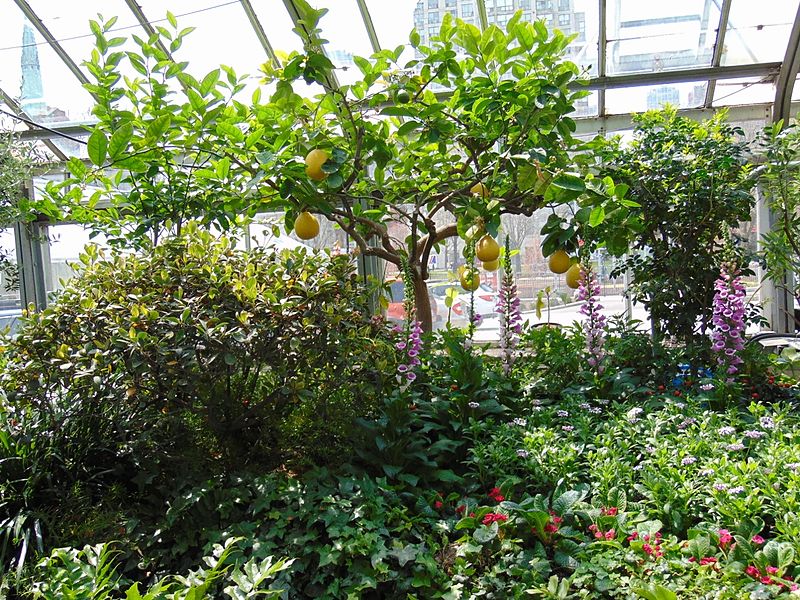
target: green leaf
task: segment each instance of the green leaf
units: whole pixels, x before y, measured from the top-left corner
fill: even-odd
[[[605,210],[603,206],[596,206],[591,212],[589,219],[589,225],[592,227],[596,227],[602,223],[605,219]]]
[[[555,186],[562,189],[582,193],[586,190],[586,186],[584,180],[574,175],[566,173],[561,173],[552,180],[551,185]]]
[[[87,147],[88,155],[93,164],[98,166],[102,166],[106,159],[108,146],[108,140],[104,132],[98,128],[96,128],[89,137]]]
[[[216,84],[219,80],[220,74],[220,69],[215,69],[207,74],[204,78],[200,86],[200,91],[203,96],[205,96],[209,94],[211,90]]]
[[[146,130],[146,138],[153,140],[160,140],[160,139],[168,129],[171,123],[171,115],[162,115],[151,121]]]
[[[677,595],[671,590],[663,586],[651,584],[644,588],[634,588],[634,592],[647,600],[677,600]]]
[[[494,522],[489,525],[480,525],[475,531],[473,535],[473,539],[480,544],[485,544],[493,540],[497,537],[499,529],[497,522]]]
[[[108,145],[108,155],[112,160],[116,160],[127,148],[132,138],[133,132],[133,126],[129,121],[117,128],[112,135]]]

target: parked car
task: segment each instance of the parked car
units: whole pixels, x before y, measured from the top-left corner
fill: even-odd
[[[400,279],[388,281],[390,296],[387,311],[387,320],[398,322],[403,322],[406,318],[404,306],[405,292],[404,282]],[[433,294],[429,294],[430,305],[431,307],[432,321],[434,329],[440,326],[446,319],[447,313],[447,309],[443,301],[440,302]]]
[[[481,283],[479,288],[474,293],[474,312],[484,318],[496,316],[496,308],[498,300],[498,294],[488,283]],[[470,302],[470,293],[462,290],[458,297],[459,302],[453,306],[453,311],[466,318],[469,310]]]
[[[448,310],[450,313],[450,321],[454,324],[458,324],[466,318],[460,308],[460,299],[457,297],[452,308],[449,310],[446,304],[447,291],[450,289],[456,289],[459,296],[463,290],[457,281],[439,281],[437,282],[429,282],[428,287],[429,295],[434,298],[439,306],[442,313],[442,320],[446,323],[448,316]]]

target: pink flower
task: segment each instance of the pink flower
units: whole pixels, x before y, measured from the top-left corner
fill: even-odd
[[[626,538],[628,542],[638,539],[638,533],[639,532],[635,531]]]
[[[745,569],[745,573],[749,576],[756,579],[760,577],[762,575],[761,574],[758,568],[753,565],[750,565]]]
[[[765,543],[765,539],[762,536],[758,535],[754,535],[751,539],[752,544],[760,545]]]
[[[558,532],[559,528],[557,524],[553,523],[547,523],[544,528],[544,531],[548,533],[554,533]]]
[[[717,558],[712,556],[713,557],[704,557],[700,559],[700,563],[698,563],[702,566],[717,563]]]
[[[718,533],[719,537],[719,544],[720,548],[724,549],[730,544],[733,539],[732,535],[730,533],[727,529],[720,529]]]
[[[777,574],[779,570],[777,567],[773,566],[767,566],[766,568],[766,572],[771,575],[773,575]]]
[[[609,529],[605,534],[605,539],[608,540],[614,539],[616,535],[616,533],[614,529]]]

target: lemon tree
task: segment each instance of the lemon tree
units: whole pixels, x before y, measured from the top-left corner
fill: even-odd
[[[338,85],[318,27],[326,12],[297,0],[304,48],[262,68],[271,96],[258,89],[248,101],[240,99],[245,79],[225,66],[199,77],[191,75],[178,47],[190,30],[180,28],[172,15],[152,40],[138,40],[139,52],[117,52],[124,39],[112,35],[113,20],[92,25],[97,48],[87,66],[94,80],[88,87],[99,99],[94,111],[99,120],[89,140],[90,165],[76,159],[69,161],[70,179],[51,186],[44,214],[89,224],[113,241],[145,247],[180,234],[185,223],[191,219],[224,230],[259,212],[284,211],[286,229],[290,231],[303,211],[328,219],[347,232],[362,255],[378,257],[399,266],[405,260],[411,265],[418,315],[425,328],[431,328],[427,287],[429,256],[449,237],[460,235],[470,246],[486,236],[497,237],[501,214],[529,216],[542,206],[567,204],[586,197],[612,214],[620,199],[589,173],[596,158],[590,147],[575,138],[574,104],[587,95],[578,66],[562,58],[570,39],[558,31],[549,32],[543,22],[523,22],[518,12],[503,29],[493,25],[481,30],[445,14],[440,30],[429,45],[422,45],[417,31],[410,34],[413,60],[401,59],[405,48],[385,49],[369,57],[353,57],[361,77],[350,85]],[[117,76],[124,62],[141,76],[136,81]],[[311,99],[303,96],[307,83],[319,84],[323,92]],[[162,49],[175,46],[174,58]]]

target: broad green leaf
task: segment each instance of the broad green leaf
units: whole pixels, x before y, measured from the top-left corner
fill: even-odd
[[[133,125],[129,122],[123,124],[115,130],[110,139],[108,146],[108,154],[111,159],[114,160],[118,159],[126,150],[132,138],[133,132]]]
[[[106,159],[108,146],[108,140],[104,132],[98,128],[95,128],[88,140],[87,147],[88,155],[93,164],[98,166],[102,166]]]
[[[596,206],[591,212],[589,219],[589,225],[592,227],[596,227],[602,223],[605,219],[605,210],[603,206]]]

